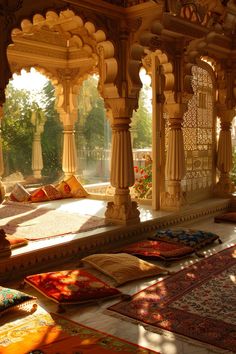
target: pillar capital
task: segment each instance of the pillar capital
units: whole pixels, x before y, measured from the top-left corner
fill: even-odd
[[[66,79],[56,86],[55,94],[56,98],[55,107],[59,114],[61,122],[65,125],[73,124],[75,123],[77,119],[78,109],[78,95],[80,86],[77,84],[71,83],[71,80]]]
[[[108,110],[108,116],[110,120],[112,125],[126,124],[130,124],[132,115],[134,110],[138,107],[138,102],[137,98],[109,98],[105,99],[105,105]]]
[[[168,103],[164,105],[164,110],[169,116],[169,121],[170,123],[175,120],[179,121],[180,119],[182,122],[185,111],[186,113],[187,108],[187,104],[183,103]]]
[[[236,114],[236,113],[235,109],[227,109],[224,107],[218,107],[217,112],[217,114],[221,120],[221,123],[230,123],[230,127],[231,125],[231,123]]]

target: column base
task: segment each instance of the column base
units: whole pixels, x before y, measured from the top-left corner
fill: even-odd
[[[42,177],[41,170],[33,170],[33,177],[36,179],[41,179]]]
[[[226,198],[232,197],[232,193],[236,192],[235,191],[235,186],[228,175],[221,175],[219,180],[217,184],[215,185],[214,190],[214,194],[219,197]]]
[[[123,225],[139,223],[140,219],[139,215],[140,213],[137,206],[137,203],[133,201],[130,202],[125,202],[124,204],[118,205],[113,202],[108,202],[107,207],[107,209],[105,213],[105,217],[107,222],[111,222],[115,224],[125,224]]]
[[[168,187],[168,191],[163,193],[161,199],[161,209],[173,211],[177,211],[181,209],[181,207],[185,206],[187,203],[186,197],[186,193],[182,191],[181,187],[181,183],[178,181],[169,181]]]

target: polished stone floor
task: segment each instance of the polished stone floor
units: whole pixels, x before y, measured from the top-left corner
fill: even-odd
[[[148,331],[141,325],[133,324],[111,316],[105,313],[107,307],[118,301],[116,300],[95,304],[86,305],[81,306],[75,305],[68,307],[63,315],[77,322],[127,340],[153,350],[161,352],[161,354],[208,354],[218,352],[212,349],[205,348],[203,344],[190,342],[185,340],[181,340],[175,336],[169,337]],[[215,243],[212,245],[203,249],[204,253],[206,257],[236,243],[236,225],[228,223],[214,223],[213,215],[190,222],[186,222],[182,225],[188,227],[211,231],[217,233],[221,238],[223,242],[222,244]],[[123,292],[133,294],[139,291],[161,279],[162,278],[146,279],[130,283],[120,287]],[[57,312],[57,305],[43,296],[28,285],[25,291],[38,297],[38,301],[40,305],[39,311]],[[199,260],[196,256],[190,256],[182,260],[174,263],[169,269],[176,271],[188,266]],[[158,213],[165,213],[163,212],[153,212],[150,207],[146,206],[140,208],[142,219],[156,217]],[[97,201],[93,206],[95,215],[102,216],[104,211],[105,204],[101,201]],[[60,269],[67,269],[78,266],[76,261],[75,263],[61,265]],[[64,209],[73,208],[73,202],[70,206],[59,203],[58,208],[62,210]],[[85,204],[89,202],[87,200],[80,204],[81,211],[85,209]],[[7,285],[16,288],[19,286],[19,281]],[[78,202],[75,201],[77,209],[78,211]],[[164,266],[160,261],[158,264]],[[67,353],[70,354],[69,348]],[[50,207],[50,203],[46,206]]]

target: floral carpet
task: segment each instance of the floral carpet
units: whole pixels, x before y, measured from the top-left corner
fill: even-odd
[[[55,314],[44,313],[44,314],[33,315],[17,321],[17,323],[9,323],[4,326],[0,327],[0,353],[3,354],[77,354],[113,354],[117,353],[144,354],[161,354],[156,352],[139,346],[80,324]]]
[[[122,301],[112,306],[108,309],[110,314],[122,316],[124,319],[139,323],[146,324],[148,329],[161,333],[181,335],[182,340],[185,337],[201,342],[206,346],[217,347],[232,352],[236,352],[236,246],[233,246],[218,253],[200,261],[164,279],[134,295],[130,301]]]

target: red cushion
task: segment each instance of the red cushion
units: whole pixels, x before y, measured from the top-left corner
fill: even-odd
[[[163,241],[148,240],[144,240],[134,243],[133,243],[123,247],[122,249],[117,250],[117,252],[122,252],[142,257],[149,258],[159,258],[167,260],[179,259],[180,258],[194,252],[194,248],[180,244],[171,243]]]
[[[114,296],[122,294],[119,290],[110,286],[85,270],[83,269],[77,269],[75,270],[68,270],[45,273],[27,276],[24,280],[32,286],[55,302],[62,304],[70,304],[84,302]]]
[[[236,212],[227,212],[222,214],[221,214],[215,217],[215,222],[227,222],[236,223]]]

